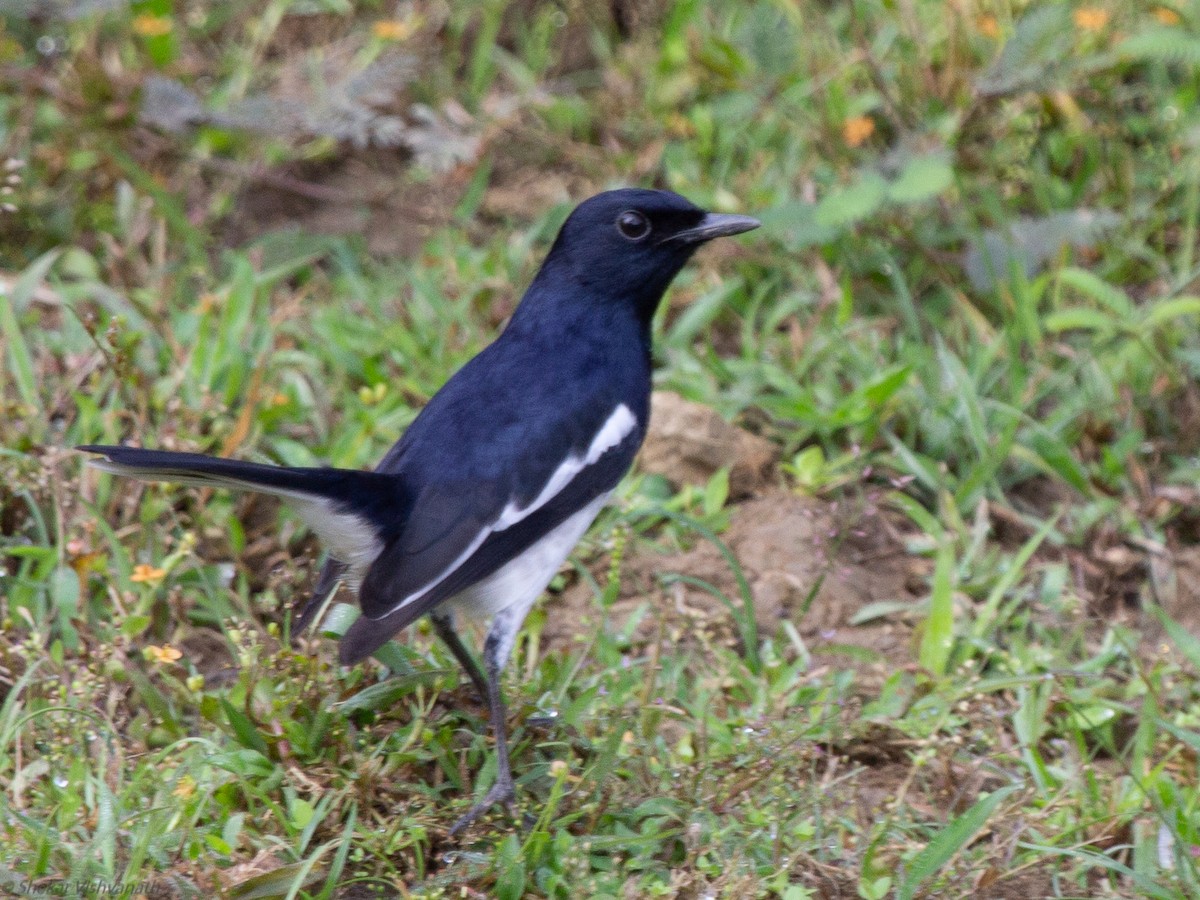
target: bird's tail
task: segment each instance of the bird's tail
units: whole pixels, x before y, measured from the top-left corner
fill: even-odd
[[[159,481],[260,492],[281,497],[322,538],[334,558],[345,564],[352,573],[362,573],[383,547],[383,532],[388,523],[383,514],[389,512],[393,520],[403,505],[396,477],[370,472],[332,468],[298,468],[259,464],[198,454],[105,445],[87,445],[76,448],[100,456],[87,461],[100,470],[145,481]]]

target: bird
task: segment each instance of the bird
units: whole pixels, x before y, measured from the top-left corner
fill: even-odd
[[[298,634],[313,621],[340,583],[356,592],[361,614],[340,638],[340,663],[356,665],[425,614],[487,705],[498,771],[486,795],[455,822],[450,834],[457,834],[494,806],[513,807],[516,797],[500,678],[524,619],[630,467],[646,435],[650,410],[653,318],[670,284],[698,248],[712,239],[744,233],[761,225],[750,216],[711,212],[670,191],[625,187],[600,193],[581,202],[569,215],[500,336],[446,380],[372,472],[324,467],[284,467],[205,455],[118,445],[82,445],[90,465],[105,472],[137,479],[251,491],[277,496],[293,509],[329,550],[311,597],[298,611],[291,633]],[[482,645],[482,670],[457,633],[458,621],[490,622]]]

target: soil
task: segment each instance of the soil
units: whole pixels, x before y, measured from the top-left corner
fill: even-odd
[[[791,623],[816,661],[855,665],[880,677],[890,673],[892,659],[911,658],[912,627],[904,621],[887,620],[855,625],[855,615],[875,601],[917,601],[929,562],[906,554],[897,525],[877,513],[874,526],[865,530],[839,506],[774,487],[734,508],[729,528],[721,537],[739,563],[749,586],[759,633],[763,636],[780,636],[785,621]],[[657,614],[640,618],[633,639],[650,642],[662,628],[664,640],[674,644],[691,640],[737,644],[737,628],[727,606],[715,592],[670,578],[677,573],[704,583],[740,603],[739,584],[733,569],[717,545],[702,540],[686,551],[665,554],[644,547],[627,559],[622,574],[622,592],[607,612],[613,627],[618,629],[647,601]],[[568,646],[583,623],[596,620],[599,610],[591,587],[579,581],[554,600],[556,614],[547,622],[542,641],[551,648]],[[866,652],[846,654],[846,648],[857,648]]]

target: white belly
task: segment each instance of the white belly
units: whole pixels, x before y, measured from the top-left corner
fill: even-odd
[[[513,637],[532,605],[545,589],[571,551],[585,533],[608,498],[607,492],[567,519],[526,551],[486,578],[446,601],[446,608],[457,617],[468,620],[496,617],[502,612]],[[511,645],[500,654],[501,661],[507,657]]]

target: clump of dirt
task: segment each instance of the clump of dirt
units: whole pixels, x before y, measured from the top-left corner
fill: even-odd
[[[704,484],[721,468],[730,467],[730,494],[735,500],[747,497],[763,486],[769,478],[779,454],[778,448],[771,441],[728,423],[709,407],[690,401],[673,392],[656,391],[651,398],[651,429],[639,456],[639,468],[645,472],[660,475],[677,487],[683,484]]]

